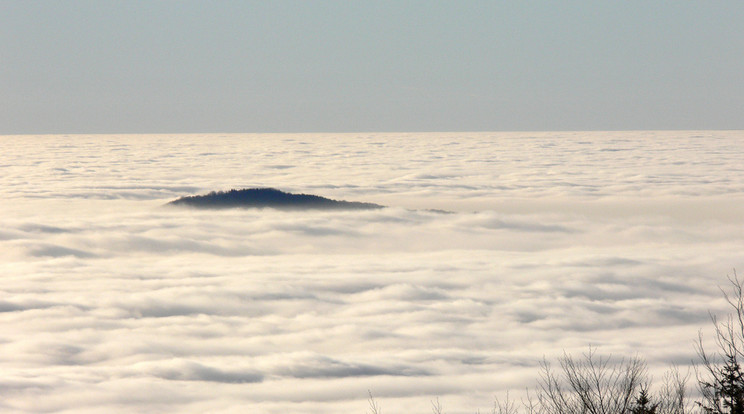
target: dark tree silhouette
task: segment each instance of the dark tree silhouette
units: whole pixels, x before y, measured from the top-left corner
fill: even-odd
[[[647,387],[643,386],[640,390],[630,411],[631,414],[657,414],[657,409],[660,403],[652,403]]]
[[[739,361],[744,357],[744,300],[742,284],[735,272],[733,277],[729,277],[732,292],[728,293],[722,289],[725,299],[735,312],[727,316],[725,321],[719,322],[715,316],[711,316],[715,327],[715,338],[719,350],[711,354],[704,349],[702,335],[700,333],[697,345],[698,354],[701,360],[701,367],[698,371],[698,381],[702,399],[698,404],[706,414],[744,414],[744,373]]]

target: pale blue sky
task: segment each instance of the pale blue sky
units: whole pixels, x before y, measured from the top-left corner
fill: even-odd
[[[236,1],[0,1],[0,133],[295,132],[656,129],[744,129],[744,1]]]

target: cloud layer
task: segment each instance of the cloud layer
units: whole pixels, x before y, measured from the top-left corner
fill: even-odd
[[[740,207],[744,197],[741,135],[737,132],[632,132],[622,133],[289,135],[77,136],[1,137],[0,284],[0,372],[1,410],[17,412],[170,412],[343,413],[364,411],[368,389],[373,391],[388,412],[429,412],[429,400],[438,395],[448,412],[470,412],[490,406],[493,395],[533,385],[540,359],[597,345],[605,353],[646,356],[655,374],[670,364],[688,365],[694,357],[693,342],[699,329],[709,330],[708,311],[725,312],[718,287],[734,267],[743,268]],[[359,199],[392,206],[383,210],[345,212],[285,212],[270,210],[195,211],[160,207],[172,198],[219,189],[266,186],[342,199]],[[430,213],[427,208],[449,209],[453,214]]]

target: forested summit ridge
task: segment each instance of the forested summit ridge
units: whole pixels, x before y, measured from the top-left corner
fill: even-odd
[[[216,209],[221,208],[270,208],[288,210],[348,210],[379,209],[385,206],[372,203],[346,201],[342,200],[335,200],[315,195],[305,194],[295,194],[286,192],[273,188],[252,188],[248,189],[232,189],[228,191],[213,191],[204,195],[184,196],[166,204],[169,205]]]

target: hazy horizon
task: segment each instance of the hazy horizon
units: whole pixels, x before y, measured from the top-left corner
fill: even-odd
[[[624,132],[629,133],[636,132],[640,133],[647,132],[733,132],[744,131],[743,129],[618,129],[554,130],[437,130],[427,131],[423,130],[375,131],[299,131],[295,132],[285,131],[264,131],[246,132],[224,131],[166,132],[151,133],[147,132],[136,132],[78,133],[74,132],[54,133],[30,133],[0,134],[0,136],[55,136],[59,137],[72,136],[169,136],[178,135],[182,136],[195,135],[203,136],[208,135],[278,136],[283,135],[348,135],[371,134],[479,134],[487,133],[506,134],[554,133],[558,134],[565,133],[600,133],[604,132],[609,133]]]

